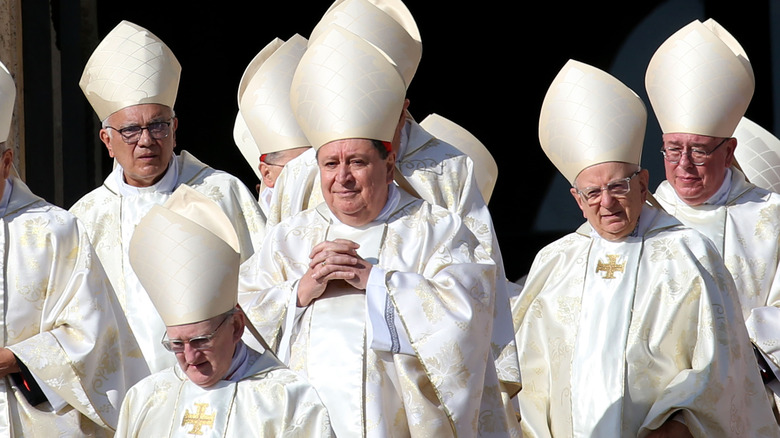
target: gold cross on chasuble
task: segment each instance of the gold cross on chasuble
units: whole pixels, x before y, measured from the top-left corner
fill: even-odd
[[[604,272],[607,274],[602,277],[604,279],[615,279],[614,273],[619,271],[620,272],[624,272],[625,262],[621,264],[617,263],[619,256],[617,255],[607,255],[608,263],[604,263],[600,261],[597,262],[596,272]]]
[[[189,410],[185,410],[185,414],[181,426],[192,425],[192,429],[187,434],[199,435],[203,435],[201,428],[205,426],[209,427],[213,427],[215,418],[215,412],[207,416],[205,412],[209,405],[208,403],[194,403],[197,408],[197,412],[191,414]]]

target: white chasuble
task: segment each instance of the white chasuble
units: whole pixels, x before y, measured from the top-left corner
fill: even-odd
[[[571,379],[573,424],[574,436],[580,437],[599,436],[620,436],[622,420],[622,402],[624,394],[625,351],[636,282],[636,272],[642,248],[641,238],[627,237],[636,243],[628,246],[623,242],[610,242],[592,233],[592,243],[588,256],[588,269],[586,273],[581,301],[581,309],[573,358]]]
[[[145,438],[150,437],[268,437],[316,438],[333,436],[327,411],[313,387],[306,381],[285,367],[270,353],[259,353],[238,344],[237,348],[246,351],[245,361],[238,364],[240,355],[236,355],[232,366],[239,368],[230,380],[221,380],[211,387],[203,388],[189,381],[178,365],[152,375],[135,385],[124,400],[115,437]]]
[[[643,437],[669,421],[683,420],[694,437],[745,437],[780,436],[757,370],[740,311],[733,280],[711,241],[660,210],[645,204],[635,233],[620,242],[607,242],[594,236],[589,224],[543,248],[535,257],[519,301],[518,345],[524,386],[518,395],[524,437]]]
[[[2,346],[11,350],[32,376],[27,382],[39,384],[47,399],[32,405],[9,375],[0,380],[0,436],[112,436],[116,426],[121,402],[127,390],[149,373],[126,319],[82,226],[73,215],[33,195],[22,181],[14,178],[6,186],[6,192],[11,191],[8,205],[0,221],[0,246],[3,250],[0,280],[2,307]]]
[[[367,436],[426,437],[469,436],[496,437],[519,436],[517,421],[507,416],[494,361],[490,360],[493,317],[495,310],[495,265],[489,255],[459,217],[440,207],[428,204],[395,187],[400,196],[397,207],[391,209],[386,219],[375,221],[386,227],[377,256],[369,243],[378,239],[360,235],[369,230],[349,230],[342,232],[328,214],[324,215],[316,208],[305,211],[274,226],[266,237],[260,252],[241,265],[239,302],[261,333],[275,345],[291,330],[284,323],[296,319],[296,331],[288,335],[291,342],[290,368],[306,377],[313,371],[315,382],[327,370],[330,386],[352,388],[359,381],[350,373],[359,372],[363,406],[341,419],[340,408],[326,405],[331,412],[335,432],[339,433],[338,421],[343,421],[346,436]],[[337,310],[327,302],[334,297],[315,300],[303,311],[294,307],[298,281],[308,271],[309,255],[315,245],[336,237],[356,238],[361,246],[357,252],[364,258],[379,257],[371,273],[384,272],[379,278],[386,295],[374,294],[376,285],[369,284],[366,292],[360,291],[356,301]],[[349,346],[333,346],[333,350],[360,360],[360,364],[342,365],[343,360],[319,343],[351,342]],[[341,318],[349,310],[355,321],[334,321],[326,328],[321,324],[334,316],[318,315],[327,306]],[[384,340],[374,343],[378,336],[393,338],[393,332],[398,333],[399,349],[382,347],[395,344]],[[353,404],[360,398],[345,395],[339,402]],[[389,306],[372,302],[377,295],[389,300]],[[378,310],[388,312],[375,320],[371,315]],[[353,433],[356,420],[360,422],[358,431]]]

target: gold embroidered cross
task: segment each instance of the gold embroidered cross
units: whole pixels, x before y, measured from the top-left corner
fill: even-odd
[[[192,425],[192,429],[187,434],[199,435],[203,435],[202,427],[206,426],[213,427],[215,418],[215,414],[207,415],[205,412],[208,407],[208,403],[194,403],[197,408],[197,412],[193,414],[188,411],[190,410],[185,410],[185,414],[181,426]]]
[[[617,262],[619,255],[606,255],[610,263],[602,263],[600,260],[597,264],[596,272],[605,272],[606,274],[601,278],[608,279],[615,279],[614,273],[618,271],[624,273],[625,263],[619,264]]]

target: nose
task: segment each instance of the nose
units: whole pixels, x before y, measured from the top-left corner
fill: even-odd
[[[352,177],[351,170],[347,164],[341,164],[338,168],[336,175],[336,181],[343,185],[343,183],[350,181]]]
[[[195,360],[199,353],[200,355],[200,351],[192,347],[189,343],[185,343],[184,350],[183,352],[186,363],[190,364],[195,363]]]
[[[151,145],[154,141],[154,140],[151,135],[148,128],[144,128],[146,129],[142,129],[140,136],[137,143],[138,145],[145,146]]]
[[[609,192],[608,190],[602,190],[601,194],[600,203],[601,206],[607,207],[611,206],[615,199]]]
[[[692,167],[694,166],[691,160],[689,151],[683,150],[678,163],[678,166],[685,167]]]

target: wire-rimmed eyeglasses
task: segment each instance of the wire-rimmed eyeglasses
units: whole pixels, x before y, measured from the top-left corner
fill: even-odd
[[[185,344],[189,344],[191,348],[201,351],[210,349],[214,346],[212,340],[222,326],[233,313],[229,313],[216,328],[214,331],[209,334],[194,337],[187,340],[179,339],[168,339],[164,333],[161,343],[167,350],[176,353],[184,352],[185,348]]]
[[[691,163],[696,166],[701,166],[705,164],[708,157],[729,139],[729,137],[725,137],[715,148],[708,152],[697,148],[690,148],[687,153]],[[665,160],[670,163],[675,164],[679,163],[685,150],[679,147],[662,147],[661,150]]]
[[[582,189],[576,189],[581,198],[589,204],[594,205],[600,201],[603,191],[607,191],[610,196],[617,198],[624,198],[630,191],[630,180],[640,173],[641,169],[639,167],[633,174],[628,177],[611,181],[606,186],[593,186]]]
[[[126,127],[119,129],[106,125],[104,129],[112,129],[116,131],[121,135],[124,142],[131,145],[135,144],[139,141],[144,130],[147,130],[152,139],[160,139],[167,138],[170,133],[170,125],[172,122],[172,118],[165,121],[152,122],[145,126],[135,125]]]

